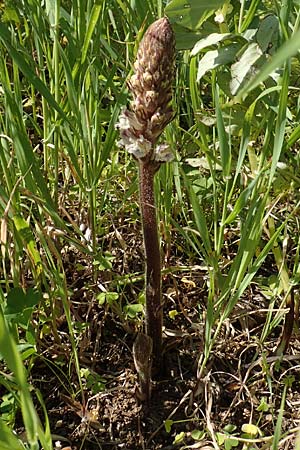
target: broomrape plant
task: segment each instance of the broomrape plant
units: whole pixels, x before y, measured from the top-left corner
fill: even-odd
[[[148,351],[148,361],[151,360],[152,351],[154,364],[158,370],[161,362],[162,328],[163,320],[161,298],[161,261],[154,193],[154,177],[161,164],[172,160],[173,156],[169,146],[163,143],[158,143],[159,138],[167,124],[173,119],[174,115],[171,104],[172,96],[172,84],[174,71],[175,43],[174,34],[168,19],[164,17],[154,22],[147,30],[140,44],[134,66],[134,73],[128,82],[128,86],[133,98],[129,109],[125,108],[121,112],[117,126],[120,131],[120,138],[119,145],[124,147],[136,159],[139,169],[140,207],[142,219],[146,264],[145,275],[146,289],[146,297],[145,324],[146,334],[153,344],[149,344],[149,339],[139,337],[136,342],[134,352],[136,358]],[[149,398],[149,390],[143,388],[146,398]],[[145,367],[145,363],[141,364],[136,362],[137,367]],[[151,362],[148,362],[146,371],[150,371]],[[144,379],[145,375],[139,374],[140,378]],[[145,379],[149,379],[148,374]],[[148,345],[144,345],[146,341]]]

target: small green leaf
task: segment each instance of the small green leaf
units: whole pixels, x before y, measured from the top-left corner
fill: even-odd
[[[249,435],[253,438],[254,438],[258,435],[260,430],[259,429],[256,425],[252,424],[243,424],[241,430],[245,433]]]
[[[165,429],[167,433],[170,433],[172,425],[173,425],[173,420],[165,420],[164,423]]]
[[[174,320],[177,315],[179,314],[177,310],[170,310],[168,314],[171,319]]]
[[[229,437],[225,439],[225,450],[231,450],[232,447],[237,447],[239,445],[239,441],[238,440],[234,438]]]
[[[217,442],[220,446],[223,445],[227,436],[226,434],[219,432],[216,433]]]
[[[223,430],[227,433],[233,433],[237,428],[237,426],[232,424],[228,424],[224,426]]]
[[[295,381],[295,377],[292,375],[287,376],[284,380],[284,382],[285,386],[290,387],[292,387],[292,385]]]
[[[86,379],[87,379],[87,378],[90,374],[90,370],[87,368],[81,368],[80,370],[80,374],[81,378]]]
[[[191,436],[194,440],[199,441],[205,436],[205,432],[202,430],[201,430],[196,429],[191,432]]]
[[[174,439],[173,444],[175,445],[182,442],[185,436],[185,432],[180,432],[178,435],[177,433]]]
[[[106,302],[109,304],[111,304],[117,300],[118,300],[119,296],[119,294],[114,292],[102,292],[96,296],[99,304],[102,305]]]
[[[131,304],[124,307],[124,309],[125,313],[131,318],[133,319],[136,318],[137,314],[142,313],[144,309],[143,305],[139,304]]]
[[[257,407],[257,411],[263,412],[267,412],[269,410],[269,406],[267,402],[266,401],[265,397],[262,397],[260,401],[260,405]]]
[[[97,266],[98,270],[108,270],[112,268],[111,260],[115,259],[108,253],[103,256],[102,255],[98,255],[97,259],[94,261],[93,260],[93,265]]]
[[[97,374],[90,374],[87,378],[86,388],[91,389],[91,390],[93,394],[96,394],[104,391],[106,387],[105,385],[106,381],[107,380]]]
[[[24,361],[30,357],[31,355],[36,354],[36,349],[33,345],[26,343],[23,344],[18,344],[17,346],[21,356],[22,360]]]

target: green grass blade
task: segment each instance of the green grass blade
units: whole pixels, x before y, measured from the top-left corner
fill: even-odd
[[[27,188],[33,193],[40,192],[44,200],[53,207],[53,202],[43,175],[39,167],[28,138],[18,106],[15,102],[13,94],[4,87],[8,107],[7,112],[10,117],[11,134],[13,138],[16,151],[16,155],[18,160],[22,175],[24,178]]]
[[[258,8],[261,3],[261,0],[252,0],[249,8],[242,23],[242,25],[240,28],[240,32],[244,32],[248,28],[252,21]]]
[[[36,74],[29,64],[27,63],[25,59],[22,55],[22,50],[14,47],[10,42],[8,38],[9,36],[7,28],[2,24],[0,24],[0,38],[7,49],[10,55],[23,73],[26,78],[47,101],[51,107],[55,109],[59,113],[61,117],[68,121],[67,117],[61,108],[57,103],[51,93],[47,87]]]
[[[274,143],[271,168],[268,183],[268,188],[270,188],[272,183],[283,146],[284,139],[286,130],[286,119],[287,101],[289,85],[290,64],[287,63],[284,70],[281,89],[279,100],[278,114],[277,117],[275,131]]]
[[[85,37],[82,50],[81,63],[83,65],[86,59],[88,49],[91,43],[91,39],[95,28],[97,24],[102,8],[104,1],[104,0],[99,1],[99,0],[93,5],[89,21],[88,26]]]
[[[31,444],[36,445],[37,441],[38,424],[39,420],[33,405],[28,386],[24,367],[19,353],[18,352],[16,344],[6,323],[3,312],[0,306],[0,351],[10,369],[14,374],[20,389],[20,399],[22,414],[27,435],[28,442]]]
[[[186,186],[191,203],[195,220],[195,224],[198,231],[202,239],[203,244],[206,252],[206,258],[209,259],[212,253],[212,250],[210,238],[207,226],[206,218],[200,205],[196,194],[195,193],[193,187],[187,177],[183,174],[184,181]]]
[[[279,443],[281,435],[282,426],[283,418],[285,411],[285,407],[287,391],[288,387],[290,387],[290,380],[288,376],[284,383],[284,386],[282,394],[280,406],[276,423],[273,442],[272,443],[271,450],[278,450],[279,448]]]
[[[0,446],[1,450],[25,450],[25,447],[17,437],[4,422],[3,422],[0,417]]]
[[[231,153],[228,134],[226,133],[222,114],[219,101],[219,92],[217,86],[214,93],[215,101],[216,114],[217,120],[218,140],[221,158],[222,167],[223,175],[225,181],[230,174],[231,168]]]

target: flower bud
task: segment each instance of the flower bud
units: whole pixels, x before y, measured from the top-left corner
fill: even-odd
[[[147,30],[139,46],[136,60],[134,64],[134,73],[128,82],[129,89],[132,94],[131,111],[125,110],[121,112],[117,126],[120,130],[120,143],[137,158],[155,159],[157,161],[165,161],[170,159],[170,151],[160,151],[154,150],[154,145],[168,123],[173,119],[174,115],[171,104],[172,98],[172,84],[174,76],[175,46],[175,37],[168,18],[164,17],[154,22]]]

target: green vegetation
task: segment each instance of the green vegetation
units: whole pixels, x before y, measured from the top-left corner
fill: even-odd
[[[299,449],[299,317],[300,239],[299,207],[300,125],[299,78],[300,6],[297,0],[214,0],[208,3],[201,0],[96,0],[8,0],[0,5],[0,247],[0,449],[150,449]],[[140,40],[150,24],[166,13],[176,36],[176,77],[174,81],[172,107],[176,115],[163,132],[163,141],[172,151],[175,160],[162,165],[155,176],[154,186],[161,251],[164,326],[162,340],[163,373],[153,373],[150,405],[140,404],[132,351],[136,335],[143,336],[145,317],[145,267],[139,199],[138,172],[134,159],[118,144],[120,131],[116,127],[121,110],[133,100],[127,87]]]

